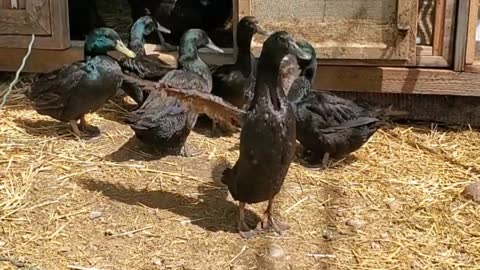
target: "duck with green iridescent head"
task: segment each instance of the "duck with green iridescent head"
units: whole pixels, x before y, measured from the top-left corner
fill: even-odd
[[[157,151],[163,154],[190,156],[185,147],[186,140],[197,121],[198,113],[184,107],[180,101],[173,97],[167,97],[162,94],[162,91],[152,91],[139,109],[131,113],[127,120],[131,127],[134,131],[137,138],[144,143],[151,146]],[[160,80],[159,85],[176,88],[194,90],[210,93],[212,88],[212,76],[209,67],[199,56],[198,51],[201,48],[208,48],[216,52],[224,52],[211,41],[206,32],[200,29],[189,29],[182,37],[180,41],[177,69],[168,73]]]
[[[131,29],[129,48],[138,55],[134,58],[127,58],[120,62],[123,72],[127,74],[136,76],[140,78],[156,81],[160,80],[166,73],[175,69],[176,68],[163,61],[155,55],[147,55],[144,48],[145,42],[145,37],[155,32],[157,33],[161,40],[164,40],[161,33],[170,33],[170,30],[167,29],[159,24],[151,15],[148,9],[145,10],[146,15],[138,19],[133,25]],[[142,105],[148,94],[146,91],[142,91],[140,86],[133,83],[124,82],[121,87],[127,95],[128,95],[137,103],[138,107]]]
[[[135,58],[135,53],[126,47],[119,36],[112,28],[97,28],[86,37],[84,48],[84,60],[63,67],[50,73],[39,75],[25,94],[37,112],[42,115],[47,115],[62,122],[69,122],[75,134],[83,138],[81,130],[88,137],[101,135],[98,128],[88,125],[84,118],[86,114],[97,111],[111,98],[115,95],[123,80],[120,66],[116,60],[106,53],[115,50],[131,58]],[[80,119],[80,126],[76,123]]]

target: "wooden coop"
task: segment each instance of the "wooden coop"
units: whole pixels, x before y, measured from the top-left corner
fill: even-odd
[[[467,96],[480,96],[480,62],[475,61],[480,57],[476,50],[477,42],[478,0],[234,0],[234,25],[242,16],[253,15],[269,30],[286,30],[295,37],[307,39],[316,47],[319,63],[315,88],[321,90],[369,93],[387,93]],[[18,68],[33,33],[37,38],[25,71],[44,72],[83,58],[82,42],[69,40],[68,13],[68,0],[0,0],[0,70],[13,71]],[[214,57],[207,60],[215,62],[232,61],[234,48],[220,61]],[[252,48],[258,53],[261,47],[262,37],[255,37]],[[147,51],[153,52],[154,46],[147,44]]]

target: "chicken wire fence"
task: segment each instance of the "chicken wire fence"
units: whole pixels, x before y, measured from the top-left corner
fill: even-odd
[[[409,115],[401,118],[405,120],[427,122],[435,122],[449,126],[470,125],[477,128],[480,127],[480,106],[477,105],[480,103],[480,97],[453,96],[439,95],[427,95],[383,93],[349,92],[344,92],[340,91],[335,94],[348,99],[365,102],[372,105],[384,108],[392,105],[394,110],[408,111]]]
[[[396,22],[397,0],[391,0],[263,0],[251,0],[251,13],[255,16],[272,31],[284,30],[295,35],[296,37],[308,40],[318,47],[331,46],[333,41],[347,44],[360,44],[365,45],[383,43],[390,46],[395,40],[395,31],[391,31]],[[432,45],[435,0],[419,0],[418,34],[417,45]],[[256,37],[257,42],[262,42],[262,37]]]

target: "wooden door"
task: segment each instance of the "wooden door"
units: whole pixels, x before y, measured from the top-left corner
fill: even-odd
[[[416,52],[416,41],[418,10],[418,0],[238,0],[238,12],[240,18],[247,15],[255,15],[268,30],[273,31],[285,30],[295,37],[309,41],[316,48],[318,59],[334,62],[339,59],[341,63],[347,63],[349,59],[357,63],[386,63],[402,65],[408,65],[415,64]],[[260,47],[264,39],[256,37],[254,41],[254,47]]]
[[[50,49],[64,49],[69,46],[68,11],[67,0],[0,0],[0,47],[9,48],[24,48],[28,46],[33,33],[36,37],[36,41],[33,48]]]

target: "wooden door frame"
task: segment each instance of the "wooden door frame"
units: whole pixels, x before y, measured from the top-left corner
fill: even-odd
[[[49,0],[50,18],[50,33],[44,33],[41,35],[36,35],[35,42],[33,46],[36,49],[46,49],[61,50],[70,47],[69,22],[68,17],[68,0]],[[31,34],[26,34],[22,33],[22,35],[0,35],[0,48],[27,48],[31,38]],[[38,1],[36,0],[27,0],[27,5],[31,1]],[[3,11],[3,13],[10,12],[8,11]],[[22,12],[17,10],[14,12]]]
[[[433,40],[432,46],[416,46],[416,61],[406,66],[425,67],[439,67],[444,68],[451,67],[453,63],[453,49],[455,32],[456,6],[456,0],[435,0],[435,22],[432,40]],[[399,63],[394,61],[360,60],[319,59],[319,65],[350,65],[373,66],[399,66]],[[240,17],[246,16],[252,13],[252,7],[251,0],[233,0],[234,12],[233,11],[234,31],[234,39],[236,35],[236,24]],[[234,43],[234,48],[236,53],[236,43]]]

